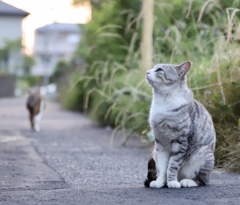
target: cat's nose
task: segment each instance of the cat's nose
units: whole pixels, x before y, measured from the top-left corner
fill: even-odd
[[[151,73],[149,72],[148,70],[146,73],[147,75]]]

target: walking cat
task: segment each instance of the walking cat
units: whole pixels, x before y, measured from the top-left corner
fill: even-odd
[[[33,92],[29,91],[29,97],[28,95],[26,106],[29,112],[29,118],[32,131],[33,130],[39,132],[40,130],[40,122],[42,118],[45,107],[45,102],[43,98],[40,93],[41,92]]]
[[[153,93],[153,97],[150,111],[149,122],[155,138],[155,146],[152,157],[149,161],[148,166],[148,177],[145,183],[145,187],[160,188],[166,185],[170,188],[191,187],[202,185],[209,185],[209,178],[214,166],[214,154],[216,139],[216,135],[211,116],[201,103],[195,100],[192,93],[187,84],[186,75],[191,66],[191,62],[187,61],[179,65],[163,64],[156,64],[153,69],[147,71],[146,76],[147,81],[152,87]]]

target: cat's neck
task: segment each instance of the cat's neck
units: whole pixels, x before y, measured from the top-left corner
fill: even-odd
[[[187,88],[183,89],[176,89],[169,93],[165,93],[159,92],[153,89],[153,96],[151,110],[152,112],[163,113],[168,112],[172,110],[176,109],[182,106],[189,104],[191,104],[193,100],[193,97],[191,91]]]
[[[153,97],[155,97],[165,99],[169,99],[177,97],[182,97],[189,98],[187,97],[193,98],[193,96],[192,91],[187,87],[189,86],[185,85],[178,88],[169,90],[162,90],[154,88],[152,89],[153,93]]]

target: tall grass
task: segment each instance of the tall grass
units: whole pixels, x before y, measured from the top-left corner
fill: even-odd
[[[148,119],[148,106],[151,100],[151,93],[150,88],[145,85],[145,80],[142,74],[138,70],[134,69],[130,71],[125,67],[115,62],[98,62],[101,66],[101,72],[96,72],[93,78],[86,76],[82,77],[77,80],[77,85],[81,84],[83,89],[87,89],[83,98],[84,102],[84,110],[94,119],[104,126],[109,125],[114,128],[113,137],[116,131],[122,131],[125,138],[122,143],[125,144],[130,136],[135,133],[141,134],[143,132],[148,128],[147,117]]]
[[[239,58],[240,50],[239,46],[240,38],[239,10],[236,8],[226,8],[225,4],[215,0],[204,1],[194,1],[190,0],[169,2],[164,0],[156,1],[155,6],[154,49],[153,63],[172,63],[177,64],[189,59],[193,62],[193,66],[188,76],[189,85],[193,91],[196,99],[202,102],[210,112],[214,120],[217,133],[216,162],[216,166],[225,168],[232,171],[240,172],[240,135],[238,127],[238,120],[240,117],[240,62]],[[118,61],[113,58],[104,60],[94,61],[79,73],[80,78],[75,78],[73,83],[75,89],[77,86],[79,100],[82,104],[83,110],[104,126],[109,125],[114,128],[113,135],[118,131],[122,131],[124,138],[122,143],[126,145],[128,138],[135,134],[147,140],[147,135],[150,131],[148,124],[148,115],[151,99],[151,89],[145,81],[145,74],[141,68],[141,63],[140,52],[138,48],[139,41],[141,37],[140,33],[141,15],[133,16],[131,12],[127,11],[122,11],[129,14],[126,26],[126,32],[131,30],[132,36],[129,46],[122,48],[127,49],[127,53],[124,63]],[[95,33],[95,38],[122,38],[120,36],[107,30],[115,25],[109,25],[99,30],[105,29],[105,34],[101,32],[99,36]],[[239,1],[231,1],[233,6],[239,5]],[[91,49],[88,54],[91,55]]]

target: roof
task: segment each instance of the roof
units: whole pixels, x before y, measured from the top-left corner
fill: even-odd
[[[74,24],[58,23],[51,23],[53,24],[49,24],[45,26],[41,27],[35,30],[38,32],[53,31],[60,32],[58,31],[65,32],[78,32],[78,34],[81,30],[79,26],[80,25]]]
[[[4,2],[0,1],[0,15],[4,15],[19,16],[24,17],[28,15],[29,15],[29,13],[15,7],[8,4]]]

